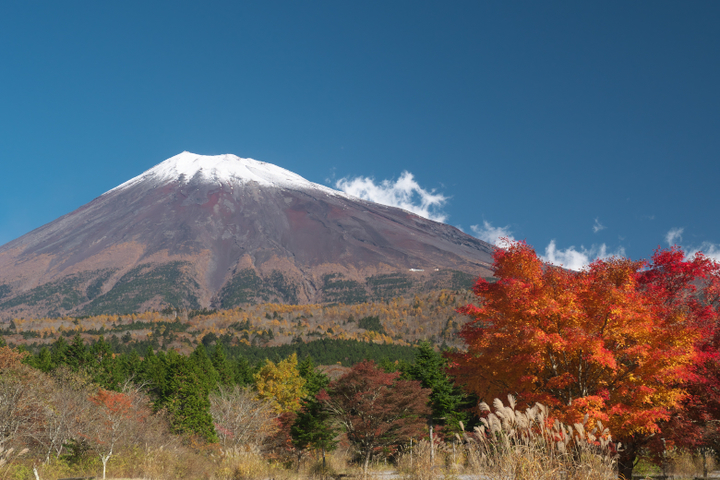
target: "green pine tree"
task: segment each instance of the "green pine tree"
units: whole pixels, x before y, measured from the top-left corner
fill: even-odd
[[[218,440],[210,412],[210,403],[208,399],[208,386],[203,374],[197,365],[191,359],[177,355],[169,366],[166,402],[166,407],[171,419],[171,425],[174,432],[181,434],[195,434],[210,442],[217,442]]]
[[[455,385],[445,372],[447,361],[443,356],[434,350],[429,342],[423,342],[419,345],[415,363],[403,365],[404,375],[407,378],[420,381],[423,388],[428,388],[432,390],[430,397],[433,421],[447,426],[452,430],[460,430],[459,421],[467,422],[467,414],[462,411],[466,397],[460,388]]]
[[[320,450],[322,453],[323,465],[323,471],[326,467],[325,453],[334,450],[337,446],[336,438],[338,434],[338,429],[334,426],[332,417],[322,404],[313,397],[309,397],[303,400],[302,408],[298,413],[290,429],[293,444],[299,451],[314,450]]]
[[[109,390],[117,390],[124,380],[123,376],[118,364],[113,356],[111,345],[105,341],[104,336],[101,335],[97,342],[89,349],[89,354],[90,362],[86,365],[86,369],[95,383]]]
[[[231,385],[235,383],[235,377],[233,371],[232,365],[227,358],[223,346],[221,342],[217,342],[211,357],[211,361],[214,368],[218,375],[220,385]]]
[[[67,357],[69,352],[69,346],[63,336],[60,336],[53,344],[51,348],[51,359],[53,368],[57,368],[58,366],[67,364]]]
[[[33,363],[30,365],[46,373],[50,372],[56,368],[56,365],[54,365],[51,352],[46,346],[43,346],[39,352],[37,356],[33,357]]]
[[[317,370],[311,356],[306,356],[298,365],[298,373],[304,378],[306,382],[304,386],[308,397],[313,398],[323,389],[329,384],[330,380],[326,375],[318,371]]]
[[[189,357],[189,361],[197,367],[198,373],[201,379],[205,384],[208,392],[216,390],[220,381],[220,376],[213,365],[212,361],[208,355],[204,346],[201,342]]]
[[[238,355],[233,364],[232,370],[235,383],[239,385],[254,385],[254,376],[256,372],[247,359],[241,355]]]
[[[65,362],[73,371],[77,372],[84,369],[92,361],[92,354],[85,344],[79,332],[73,337],[73,341],[66,350]]]

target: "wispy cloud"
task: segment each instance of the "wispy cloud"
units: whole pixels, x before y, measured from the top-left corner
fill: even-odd
[[[515,241],[514,237],[512,236],[508,226],[502,227],[493,227],[491,223],[487,221],[483,221],[483,225],[472,225],[470,228],[476,237],[484,241],[495,245],[501,247],[505,246],[506,241],[500,239],[506,239],[511,242]]]
[[[604,259],[616,256],[620,257],[626,255],[624,250],[621,246],[613,252],[609,252],[607,247],[604,243],[600,245],[592,245],[589,249],[582,246],[577,250],[573,245],[563,250],[557,248],[555,240],[552,240],[545,249],[545,254],[540,256],[545,262],[560,266],[572,270],[581,270],[597,259]]]
[[[678,244],[682,241],[682,235],[684,231],[684,228],[673,228],[667,232],[665,239],[668,245],[672,246]]]
[[[606,228],[606,226],[602,225],[599,220],[599,218],[595,218],[594,224],[592,228],[594,233],[596,233]]]
[[[389,206],[401,208],[428,219],[440,222],[446,222],[447,215],[442,209],[449,198],[440,193],[422,188],[415,180],[413,175],[405,170],[396,181],[384,180],[377,182],[371,177],[342,178],[335,182],[336,188],[350,195],[366,200]]]

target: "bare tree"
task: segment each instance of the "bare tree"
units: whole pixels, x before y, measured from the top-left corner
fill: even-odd
[[[259,399],[255,393],[248,389],[236,385],[232,387],[220,387],[219,391],[210,395],[211,406],[210,411],[219,437],[223,447],[246,445],[260,446],[273,431],[275,427],[274,420],[277,416],[274,412],[272,403],[268,401]]]
[[[24,354],[13,350],[7,347],[0,347],[0,447],[6,447],[11,443],[24,443],[27,436],[38,416],[39,404],[38,393],[35,387],[38,383],[37,378],[41,373],[21,363]]]
[[[134,443],[136,433],[140,430],[139,427],[151,413],[144,396],[137,389],[128,388],[123,392],[115,392],[100,388],[89,398],[95,408],[90,410],[90,414],[84,423],[83,434],[88,440],[93,448],[99,455],[103,465],[103,479],[106,479],[107,463],[118,448]]]
[[[40,394],[40,413],[29,433],[32,440],[36,447],[41,449],[47,463],[53,453],[57,458],[61,455],[65,444],[71,439],[77,436],[82,424],[86,421],[88,413],[93,406],[89,399],[91,388],[83,378],[77,376],[68,370],[61,370],[53,377],[45,376],[41,385],[35,385]]]

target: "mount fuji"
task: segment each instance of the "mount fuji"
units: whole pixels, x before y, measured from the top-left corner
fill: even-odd
[[[368,202],[316,183],[275,165],[232,155],[206,156],[183,152],[109,191],[84,206],[0,247],[0,315],[16,317],[127,313],[169,307],[181,309],[228,308],[255,302],[301,303],[349,303],[388,298],[431,288],[466,288],[477,276],[489,276],[494,247],[445,224],[431,221],[404,210]]]

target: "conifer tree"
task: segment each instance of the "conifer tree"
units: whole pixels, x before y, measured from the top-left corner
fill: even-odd
[[[420,381],[423,388],[431,389],[430,399],[432,411],[432,420],[449,426],[454,430],[459,429],[459,421],[467,422],[467,415],[460,411],[466,397],[460,389],[456,387],[445,371],[448,362],[439,353],[434,351],[430,343],[425,341],[419,345],[415,363],[404,366],[404,377]]]
[[[329,410],[325,408],[323,404],[314,397],[307,397],[303,400],[301,409],[298,413],[290,429],[293,446],[302,452],[309,449],[320,450],[322,454],[323,466],[323,471],[326,467],[326,462],[325,453],[334,450],[337,446],[336,438],[338,434],[338,430],[334,423]]]
[[[252,367],[246,358],[241,355],[236,358],[232,364],[233,381],[239,385],[250,385],[254,384],[254,377],[255,373]]]
[[[53,369],[59,366],[67,363],[67,358],[69,346],[64,337],[60,336],[53,344],[51,348],[51,353]]]
[[[132,379],[137,380],[140,373],[141,360],[139,355],[136,350],[131,350],[129,353],[120,355],[118,358],[118,368],[121,373],[121,376],[125,379]]]
[[[51,351],[45,346],[43,346],[36,357],[29,356],[27,360],[32,361],[31,366],[40,370],[45,373],[48,373],[53,370],[56,366],[53,364]]]
[[[218,375],[219,383],[222,385],[231,385],[235,383],[235,378],[233,372],[232,365],[228,360],[225,354],[223,346],[221,342],[217,342],[211,357],[211,361],[214,368]]]
[[[79,333],[74,336],[72,344],[67,348],[65,362],[73,371],[77,372],[88,364],[91,360],[91,355],[80,334]]]
[[[174,432],[184,434],[195,434],[211,442],[218,442],[210,411],[210,403],[208,399],[209,386],[205,376],[200,370],[198,364],[191,359],[178,355],[173,355],[172,360],[169,365],[167,386],[165,394],[165,405],[171,417],[171,425]]]
[[[317,371],[311,356],[306,356],[298,365],[298,372],[301,377],[305,379],[305,386],[304,386],[307,398],[313,398],[324,388],[326,388],[330,381],[326,374]]]
[[[165,355],[161,351],[157,356],[151,347],[148,347],[145,357],[138,367],[138,374],[141,381],[147,384],[154,399],[154,409],[159,410],[163,408],[165,404],[168,390],[167,385],[168,376],[167,371],[167,364],[165,360]]]
[[[89,349],[89,362],[86,366],[86,369],[95,383],[109,390],[116,390],[123,380],[116,361],[114,360],[110,344],[105,341],[104,336],[101,335],[97,342]]]
[[[336,446],[335,438],[337,434],[337,430],[332,423],[332,418],[328,410],[317,400],[316,395],[329,384],[329,377],[317,371],[311,357],[307,355],[298,366],[298,371],[301,377],[305,379],[305,388],[306,396],[302,399],[301,407],[290,428],[290,434],[293,446],[299,450],[300,454],[309,449],[322,450],[323,468],[325,468],[325,452],[333,450]]]
[[[203,344],[201,342],[190,356],[188,360],[198,367],[197,369],[202,380],[205,384],[208,392],[213,391],[217,389],[220,378]]]

